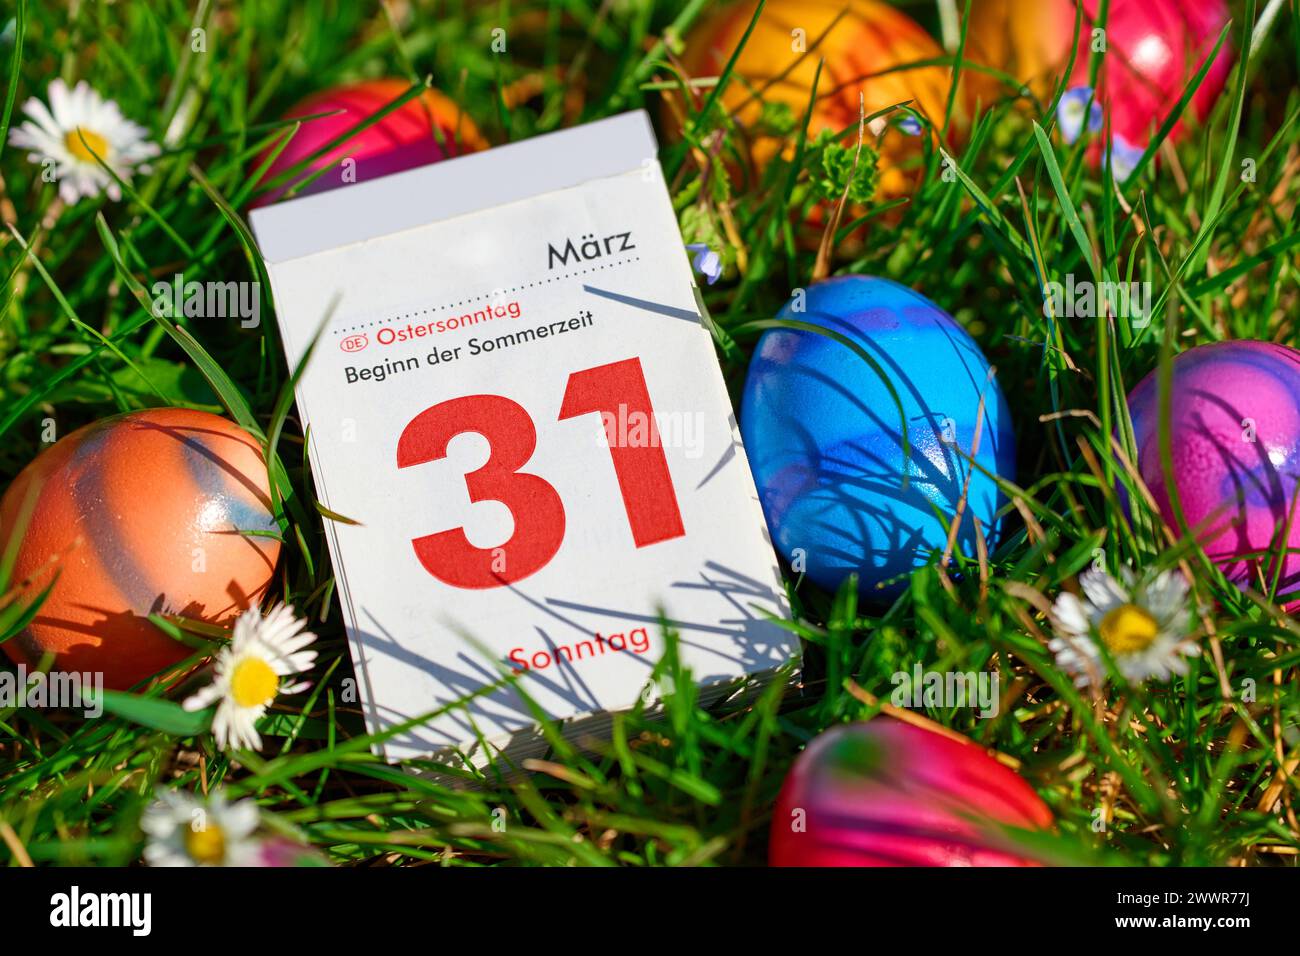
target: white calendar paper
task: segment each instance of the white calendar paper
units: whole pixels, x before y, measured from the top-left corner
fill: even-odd
[[[296,368],[316,330],[329,318],[296,392],[318,495],[324,507],[360,523],[324,522],[368,726],[374,733],[477,693],[476,699],[388,740],[382,752],[392,760],[487,744],[504,749],[533,738],[534,718],[512,685],[481,691],[511,674],[548,713],[573,723],[622,710],[658,692],[646,683],[664,648],[661,616],[679,632],[681,656],[703,688],[722,689],[744,675],[766,675],[798,653],[795,637],[769,619],[788,616],[777,565],[710,336],[698,315],[690,266],[665,187],[648,118],[638,112],[255,211],[251,219],[269,270],[287,362]]]

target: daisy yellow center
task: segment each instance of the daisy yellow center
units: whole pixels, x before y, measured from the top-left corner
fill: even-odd
[[[221,863],[225,859],[226,842],[224,833],[220,827],[212,823],[200,829],[190,828],[185,839],[186,852],[196,863],[212,865]]]
[[[251,657],[238,662],[231,676],[231,696],[240,707],[253,707],[270,703],[275,696],[279,680],[278,676],[268,663],[260,658]]]
[[[108,142],[104,137],[83,127],[76,127],[65,135],[64,144],[73,157],[83,162],[90,163],[96,163],[96,155],[106,160],[108,151]]]
[[[1124,604],[1106,613],[1097,628],[1111,654],[1124,655],[1138,653],[1149,647],[1159,634],[1159,625],[1155,618],[1145,609],[1133,604]]]

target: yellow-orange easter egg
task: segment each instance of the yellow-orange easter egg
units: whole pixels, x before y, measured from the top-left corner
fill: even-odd
[[[183,660],[191,651],[164,634],[146,618],[151,613],[178,614],[223,626],[260,600],[271,579],[280,549],[277,539],[240,533],[272,530],[268,477],[259,441],[228,420],[206,412],[177,408],[159,408],[112,416],[72,432],[36,458],[15,479],[0,502],[0,547],[21,533],[12,580],[34,598],[58,575],[51,592],[27,628],[0,646],[13,661],[36,667],[45,653],[54,653],[54,670],[102,673],[106,687],[125,689]]]
[[[1069,55],[1075,17],[1074,4],[1065,0],[980,0],[972,5],[971,17],[967,28],[966,59],[971,64],[993,67],[1027,86],[1040,99],[1050,96]],[[973,100],[977,98],[985,109],[997,98],[1011,92],[1002,78],[974,68],[964,71],[962,81],[964,92]],[[1088,54],[1085,49],[1081,62],[1088,63]],[[1089,36],[1085,22],[1084,37]]]
[[[879,0],[769,0],[736,62],[733,77],[722,94],[722,105],[751,130],[761,113],[763,101],[786,104],[800,121],[807,109],[820,59],[825,59],[809,124],[810,137],[827,128],[837,132],[855,126],[859,118],[859,92],[867,115],[906,101],[942,129],[952,71],[942,66],[908,67],[913,63],[944,57],[943,51],[924,29],[902,12]],[[700,25],[688,41],[684,64],[691,77],[719,76],[744,36],[758,4],[749,2],[727,6]],[[906,194],[915,186],[916,172],[905,168],[907,159],[920,153],[920,138],[889,128],[881,139],[878,192],[883,198]],[[753,140],[752,152],[760,166],[793,142],[760,135]]]

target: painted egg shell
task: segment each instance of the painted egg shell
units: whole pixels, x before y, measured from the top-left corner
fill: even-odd
[[[905,102],[928,117],[936,127],[942,127],[950,85],[947,69],[933,66],[894,70],[909,63],[943,57],[943,52],[928,33],[904,13],[878,0],[768,0],[733,69],[744,82],[730,81],[722,94],[722,105],[746,126],[753,127],[760,117],[763,102],[786,104],[797,121],[806,113],[820,59],[825,58],[808,130],[810,138],[825,128],[838,132],[858,125],[860,91],[868,114]],[[689,36],[684,63],[691,77],[719,76],[741,41],[758,4],[749,2],[723,7]],[[920,154],[920,140],[897,130],[888,130],[881,142],[879,193],[883,196],[898,196],[910,191],[919,172],[900,168],[907,158]],[[757,137],[752,152],[757,163],[764,164],[784,145],[777,138]]]
[[[1135,148],[1145,149],[1168,110],[1178,102],[1190,81],[1213,50],[1219,33],[1230,19],[1223,0],[1111,0],[1106,27],[1106,52],[1096,100],[1108,109],[1113,131]],[[999,68],[1029,86],[1041,100],[1051,97],[1069,60],[1071,42],[1074,37],[1075,7],[1073,0],[983,0],[972,5],[967,54],[972,62]],[[1228,38],[1192,100],[1192,111],[1201,118],[1207,115],[1224,86],[1235,56]],[[1094,24],[1101,0],[1083,0],[1084,17],[1069,87],[1088,86]],[[972,71],[968,90],[987,104],[999,94],[997,81]],[[1185,128],[1181,120],[1172,133],[1176,138]]]
[[[448,97],[434,90],[426,91],[314,161],[299,179],[306,178],[314,171],[328,167],[332,168],[297,193],[303,195],[330,190],[351,181],[362,182],[485,148],[487,144],[472,121]],[[287,112],[286,119],[336,111],[343,111],[304,122],[268,169],[262,181],[269,182],[406,93],[411,84],[399,79],[382,79],[336,87],[308,97]],[[264,205],[280,197],[283,187],[259,199],[254,205]],[[349,157],[356,161],[350,173],[342,162]],[[274,146],[258,157],[258,166],[274,151]]]
[[[1173,359],[1170,444],[1175,488],[1187,522],[1208,554],[1237,585],[1259,586],[1258,568],[1271,582],[1280,543],[1274,540],[1286,526],[1297,497],[1297,476],[1300,472],[1300,351],[1274,343],[1244,340],[1198,346]],[[1130,393],[1129,402],[1141,476],[1154,497],[1166,522],[1177,531],[1179,527],[1161,466],[1157,372],[1152,372]],[[1279,590],[1288,591],[1300,586],[1300,554],[1284,557]],[[1300,549],[1300,516],[1294,517],[1286,547]]]
[[[879,717],[868,722],[837,726],[819,735],[796,760],[784,782],[772,816],[769,862],[775,866],[1031,866],[1037,863],[1019,854],[1011,830],[1042,830],[1052,827],[1052,812],[1025,781],[974,744],[886,717]]]
[[[298,843],[283,836],[276,835],[258,841],[254,849],[255,861],[252,865],[269,868],[320,867],[329,866],[328,861],[312,847]]]
[[[976,460],[987,471],[1012,480],[1015,461],[1014,437],[1007,404],[976,342],[946,313],[919,293],[886,279],[847,275],[810,286],[801,313],[794,298],[780,311],[779,318],[811,324],[852,340],[882,367],[903,406],[911,455],[904,461],[900,412],[884,380],[855,350],[828,335],[806,330],[770,329],[761,338],[750,365],[742,401],[742,433],[766,517],[778,550],[818,585],[832,590],[855,571],[864,597],[890,598],[905,590],[908,573],[942,554],[970,465],[967,456],[973,448],[977,422],[981,424]],[[957,541],[966,555],[976,554],[975,521],[987,539],[995,538],[996,512],[1004,501],[993,479],[977,470],[971,477],[968,500]]]
[[[26,630],[0,646],[13,660],[35,667],[45,652],[55,653],[55,670],[102,672],[107,687],[125,689],[184,659],[191,652],[147,621],[148,613],[176,613],[216,624],[228,624],[239,612],[257,603],[270,581],[281,546],[274,538],[245,536],[238,531],[273,530],[267,473],[258,440],[227,420],[202,411],[162,407],[109,417],[73,432],[42,453],[17,476],[0,503],[0,543],[9,541],[26,506],[31,508],[12,576],[36,596],[60,569],[57,583]]]

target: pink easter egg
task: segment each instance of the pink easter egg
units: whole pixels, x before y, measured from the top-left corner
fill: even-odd
[[[1024,780],[971,743],[885,716],[867,722],[836,726],[815,738],[793,764],[779,795],[772,820],[769,859],[773,866],[1029,866],[1038,864],[1017,852],[1014,837],[1007,828],[1041,830],[1052,826],[1052,812]]]
[[[1220,31],[1230,20],[1224,0],[1111,0],[1105,30],[1106,51],[1095,100],[1107,110],[1113,133],[1135,148],[1143,150],[1207,57],[1212,53]],[[1074,0],[982,0],[973,4],[968,33],[969,56],[973,62],[998,68],[1031,87],[1040,98],[1050,98],[1068,64],[1075,25]],[[1189,111],[1203,120],[1222,91],[1234,59],[1231,35],[1224,43],[1192,100]],[[1083,0],[1082,26],[1067,87],[1087,86],[1101,0]],[[966,80],[970,95],[979,97],[987,105],[999,83],[985,75],[973,74]],[[1186,125],[1180,121],[1170,134],[1177,139]]]
[[[1285,529],[1297,496],[1297,475],[1300,471],[1300,351],[1276,343],[1242,340],[1198,346],[1173,359],[1170,435],[1172,479],[1189,528],[1229,579],[1241,586],[1260,587],[1260,574],[1269,581],[1281,560],[1280,590],[1284,592],[1300,586],[1300,555],[1283,555],[1277,536]],[[1179,528],[1160,456],[1158,374],[1154,370],[1128,396],[1141,474],[1167,523],[1177,532]],[[1300,516],[1294,516],[1286,546],[1300,549]]]
[[[1219,0],[1126,0],[1111,3],[1105,35],[1110,49],[1099,91],[1101,101],[1109,112],[1113,131],[1138,148],[1145,148],[1170,109],[1175,105],[1213,47],[1219,33],[1229,20],[1227,5]],[[1234,59],[1229,37],[1191,101],[1192,112],[1199,118],[1205,117],[1222,90]],[[1086,42],[1074,69],[1073,81],[1076,86],[1087,83],[1089,49]],[[1096,17],[1100,0],[1086,0],[1085,5],[1089,20]],[[1185,130],[1181,120],[1172,133],[1176,137]]]
[[[312,162],[294,182],[307,178],[312,172],[323,169],[327,171],[297,193],[305,195],[336,188],[347,183],[365,181],[482,149],[488,145],[472,121],[446,96],[430,88]],[[335,87],[308,97],[288,111],[286,119],[326,113],[332,114],[305,121],[261,179],[266,184],[399,98],[411,85],[400,79],[381,79]],[[259,198],[253,205],[260,206],[277,200],[287,188],[286,184]],[[257,158],[259,167],[274,150],[273,146]]]

